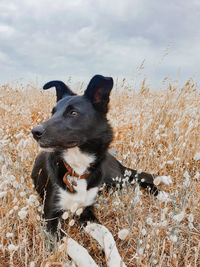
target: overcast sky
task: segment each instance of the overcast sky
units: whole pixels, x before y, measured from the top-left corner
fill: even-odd
[[[86,81],[96,73],[120,78],[125,77],[131,81],[135,79],[141,79],[145,74],[150,82],[156,86],[167,76],[172,80],[178,79],[182,82],[193,76],[198,80],[200,72],[200,0],[194,0],[85,0],[0,0],[0,83],[4,83],[21,78],[25,81],[33,81],[37,78],[40,84],[53,79],[60,79],[66,82],[70,75],[74,81],[82,80]],[[144,60],[144,67],[141,71],[137,70]]]

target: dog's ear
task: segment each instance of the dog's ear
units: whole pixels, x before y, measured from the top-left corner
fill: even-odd
[[[86,90],[85,91],[84,96],[86,96],[91,102],[95,108],[97,110],[102,113],[106,113],[108,109],[108,106],[110,93],[113,87],[113,79],[110,77],[106,77],[99,75],[95,75],[91,80]]]
[[[51,81],[47,83],[43,86],[44,91],[45,90],[48,89],[52,87],[55,87],[56,89],[57,102],[65,96],[70,95],[68,96],[73,95],[75,95],[70,89],[69,87],[65,85],[66,84],[61,81]]]

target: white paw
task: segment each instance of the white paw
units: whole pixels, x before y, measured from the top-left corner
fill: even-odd
[[[170,176],[159,176],[154,179],[154,183],[156,186],[161,185],[168,185],[172,184],[172,180]]]
[[[89,266],[94,267],[98,267],[98,266],[89,254],[87,250],[82,246],[76,242],[76,241],[69,237],[64,237],[66,238],[63,238],[64,243],[59,246],[59,250],[63,251],[64,250],[66,251],[68,255],[72,258],[72,260],[75,264],[75,266],[82,267],[87,267]]]

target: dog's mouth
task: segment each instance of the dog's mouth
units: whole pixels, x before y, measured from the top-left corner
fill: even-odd
[[[45,144],[39,141],[40,142],[38,142],[41,148],[45,149],[49,150],[47,149],[58,151],[64,150],[75,147],[79,145],[79,142],[77,141],[71,141],[66,143],[62,145],[55,145],[49,144]]]
[[[68,142],[66,146],[66,148],[71,148],[75,147],[79,145],[79,142],[77,141],[70,141],[72,142]]]

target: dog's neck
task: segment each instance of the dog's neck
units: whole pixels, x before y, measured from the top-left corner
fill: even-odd
[[[67,150],[63,152],[63,160],[68,164],[69,164],[72,169],[79,175],[83,175],[90,166],[95,160],[96,159],[94,155],[93,154],[89,154],[80,150],[79,147],[76,147],[68,149]]]

